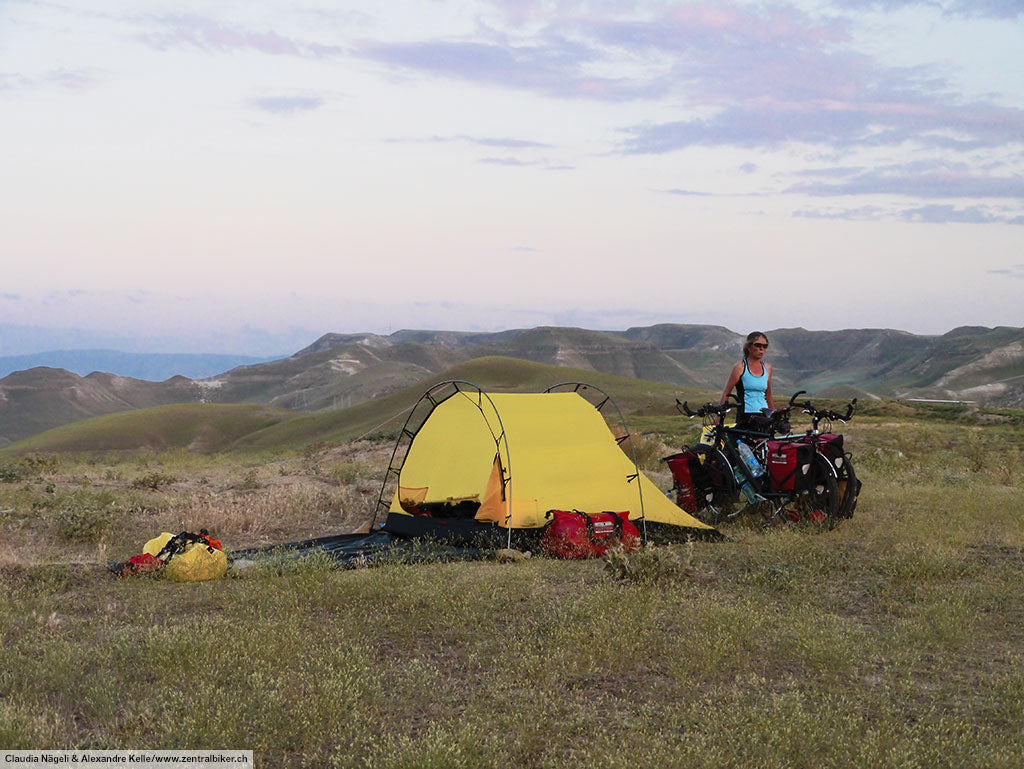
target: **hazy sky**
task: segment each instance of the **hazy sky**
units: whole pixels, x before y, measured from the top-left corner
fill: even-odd
[[[1024,6],[1023,0],[834,0],[827,2],[645,2],[526,0],[392,2],[124,0],[61,2],[0,0],[0,250],[0,322],[159,337],[164,347],[214,352],[248,338],[407,328],[494,329],[552,324],[614,329],[660,322],[715,323],[743,332],[753,328],[892,327],[937,334],[962,324],[1024,326]]]

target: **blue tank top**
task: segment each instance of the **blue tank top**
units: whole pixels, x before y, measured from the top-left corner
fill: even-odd
[[[753,375],[749,370],[746,359],[743,360],[744,370],[738,384],[739,394],[742,400],[744,414],[755,414],[768,407],[766,399],[766,394],[768,383],[768,376],[767,367],[762,363],[763,373],[759,376]]]

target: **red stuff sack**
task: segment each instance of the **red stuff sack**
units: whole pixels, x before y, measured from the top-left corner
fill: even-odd
[[[130,557],[122,566],[119,576],[124,577],[154,572],[158,570],[164,566],[164,562],[149,553],[143,553],[143,554]]]
[[[809,472],[813,454],[813,447],[806,443],[796,441],[768,440],[767,445],[768,452],[767,459],[771,491],[788,491],[801,490],[805,488],[805,482]]]
[[[636,527],[628,520],[629,512],[604,512],[592,515],[579,511],[550,510],[546,515],[551,521],[546,527],[541,538],[542,551],[551,556],[566,559],[583,559],[601,557],[611,548],[621,543],[628,552],[640,546],[640,538]]]

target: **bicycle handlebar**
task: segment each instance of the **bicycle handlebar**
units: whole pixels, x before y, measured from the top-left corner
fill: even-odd
[[[676,398],[676,407],[690,418],[697,417],[704,417],[713,414],[719,416],[723,416],[735,406],[730,404],[716,405],[710,402],[703,405],[695,411],[690,409],[686,401],[681,402]]]
[[[799,407],[803,412],[811,415],[815,420],[824,419],[835,421],[847,422],[852,416],[854,412],[854,408],[857,402],[857,398],[854,398],[848,403],[845,415],[842,415],[830,409],[816,409],[809,400],[799,403],[796,402],[797,397],[807,392],[802,390],[793,394],[789,400],[790,407]]]

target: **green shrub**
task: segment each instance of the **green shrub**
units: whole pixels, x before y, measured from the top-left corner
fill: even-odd
[[[235,485],[235,489],[246,490],[253,490],[261,488],[262,484],[259,480],[257,471],[254,469],[250,469],[239,483]]]
[[[329,471],[329,475],[336,480],[348,485],[353,485],[364,479],[377,476],[376,471],[359,462],[342,462],[332,467]]]
[[[302,451],[303,458],[311,459],[328,448],[328,444],[323,441],[318,441],[309,444],[304,447]]]
[[[638,467],[643,470],[659,469],[663,467],[661,460],[669,451],[665,445],[655,436],[648,437],[637,432],[631,432],[628,436],[620,441],[620,446],[622,450],[631,461],[634,457],[633,453],[635,450],[635,457]]]
[[[165,473],[155,471],[146,474],[135,479],[131,484],[134,489],[149,489],[155,491],[159,491],[161,487],[174,483],[178,480],[176,477]]]
[[[24,473],[22,467],[17,464],[2,464],[0,467],[0,482],[7,483],[12,483],[20,481],[24,478]]]
[[[77,496],[66,500],[56,508],[53,515],[59,534],[66,539],[82,541],[98,541],[111,527],[120,511],[113,501],[108,501],[101,497]]]
[[[40,474],[53,473],[58,470],[60,463],[58,456],[50,454],[30,454],[21,458],[20,462],[27,472],[38,475]]]

